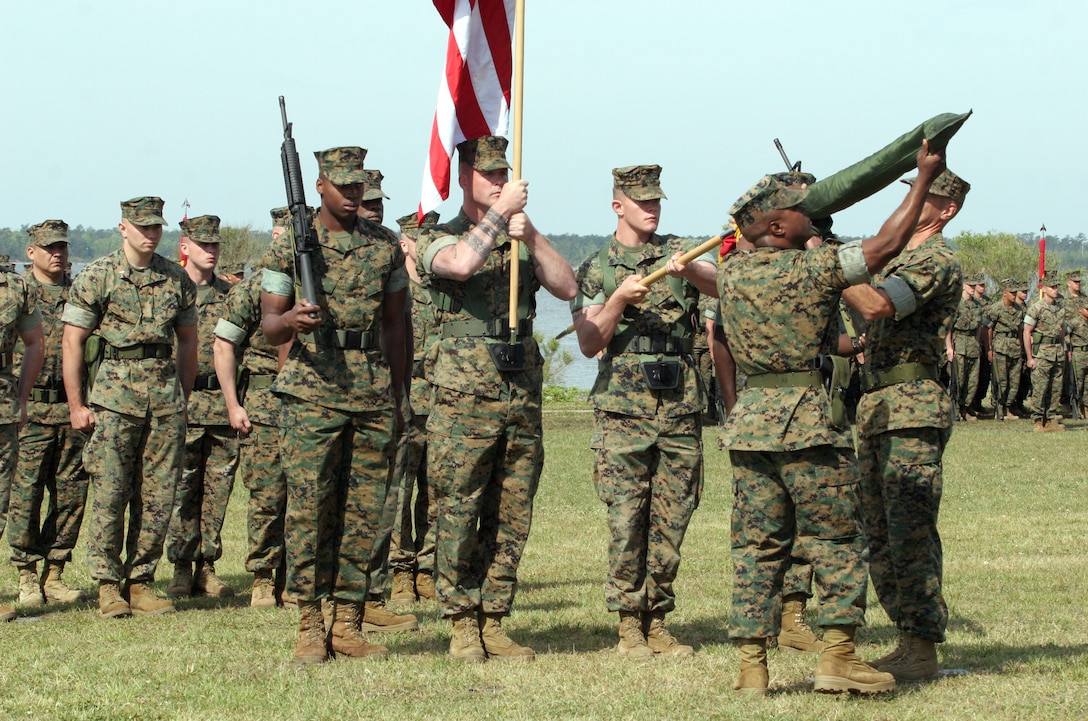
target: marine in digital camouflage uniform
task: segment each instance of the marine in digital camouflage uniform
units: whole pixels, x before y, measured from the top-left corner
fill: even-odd
[[[0,273],[0,491],[0,536],[6,526],[10,498],[20,451],[19,437],[20,429],[28,423],[28,404],[32,387],[42,367],[45,345],[41,313],[38,308],[35,297],[22,277],[12,273]],[[16,342],[22,340],[23,351],[18,377],[14,373],[14,350]],[[17,615],[11,606],[0,604],[0,621],[10,621]]]
[[[73,281],[63,315],[63,376],[73,428],[92,432],[82,456],[94,488],[88,532],[88,558],[92,578],[99,581],[99,614],[105,618],[173,612],[173,603],[157,597],[149,587],[162,554],[182,465],[185,434],[185,404],[196,374],[197,356],[196,287],[183,268],[155,253],[162,235],[162,199],[144,196],[121,203],[123,248],[88,265]],[[102,339],[101,362],[88,397],[83,399],[84,347],[93,332]],[[130,518],[125,536],[126,509]]]
[[[384,655],[388,649],[368,642],[361,630],[371,554],[394,469],[395,434],[399,419],[405,368],[405,306],[408,282],[402,254],[391,231],[356,215],[365,187],[364,148],[340,147],[315,153],[320,171],[316,187],[323,200],[312,227],[315,246],[311,255],[316,299],[296,296],[294,238],[290,231],[274,241],[263,261],[263,328],[267,341],[278,345],[297,333],[289,354],[271,389],[282,399],[280,451],[288,484],[286,539],[288,570],[287,590],[298,598],[300,619],[295,658],[302,663],[324,662],[333,654],[355,657]],[[335,608],[331,634],[327,634],[320,606],[328,598]]]
[[[359,217],[381,224],[384,219],[384,200],[390,199],[383,191],[381,186],[384,176],[380,170],[367,168],[364,172],[365,176],[363,196],[357,211]]]
[[[839,311],[839,294],[849,286],[865,283],[903,248],[925,200],[925,190],[944,164],[925,144],[917,157],[923,178],[872,240],[843,246],[825,244],[808,251],[803,245],[815,232],[800,205],[807,192],[766,175],[729,210],[743,235],[756,248],[727,256],[717,270],[723,323],[737,367],[749,377],[726,423],[725,432],[733,473],[732,551],[734,579],[729,633],[741,650],[741,670],[734,689],[759,695],[767,690],[766,641],[777,633],[783,576],[796,539],[801,537],[819,589],[818,623],[824,628],[824,644],[815,671],[815,690],[875,693],[895,689],[895,678],[869,667],[854,653],[854,630],[864,622],[866,584],[865,539],[858,517],[858,478],[851,437],[844,418],[837,419],[821,373],[813,368]]]
[[[82,453],[87,434],[71,427],[62,373],[62,314],[71,282],[65,274],[68,255],[67,224],[60,220],[47,220],[29,228],[27,288],[41,312],[45,347],[44,363],[31,391],[27,406],[29,421],[20,431],[17,473],[11,496],[8,533],[13,565],[19,569],[19,602],[24,605],[39,605],[43,603],[72,603],[85,599],[83,592],[64,583],[62,574],[76,544],[84,516],[89,480],[82,463]],[[39,561],[46,563],[40,582],[37,573]],[[47,490],[50,498],[43,519],[42,508]]]
[[[171,597],[197,596],[232,597],[236,591],[216,575],[214,564],[222,555],[221,533],[238,463],[238,434],[230,424],[226,405],[215,370],[213,347],[215,326],[223,312],[232,285],[215,274],[221,250],[220,219],[213,215],[202,215],[182,221],[182,250],[189,257],[184,268],[197,287],[198,332],[199,336],[197,373],[187,406],[187,425],[183,471],[175,498],[166,544],[167,558],[174,566],[174,575],[167,592]]]
[[[419,232],[418,214],[412,213],[397,220],[401,231],[400,246],[405,254],[410,281],[413,357],[410,390],[412,417],[407,425],[398,457],[399,488],[398,513],[392,530],[389,563],[393,570],[393,584],[390,600],[412,602],[417,599],[434,600],[435,539],[437,531],[437,505],[428,478],[426,460],[427,438],[426,423],[430,413],[431,393],[427,363],[428,349],[437,340],[433,303],[428,289],[423,284],[416,267],[416,245]],[[438,221],[438,213],[430,212],[424,218],[423,227],[433,226]]]
[[[240,436],[239,461],[244,485],[248,491],[246,570],[254,575],[250,604],[254,607],[271,607],[280,602],[293,606],[295,598],[282,592],[286,582],[286,557],[284,547],[284,530],[287,502],[287,483],[280,457],[280,398],[270,391],[279,369],[281,347],[267,342],[262,329],[261,299],[263,271],[258,269],[232,289],[215,327],[214,361],[231,426]],[[274,242],[290,223],[289,210],[285,208],[272,209]],[[239,350],[242,371],[239,382]]]
[[[1064,376],[1065,352],[1065,330],[1067,309],[1059,294],[1057,271],[1047,271],[1039,282],[1039,293],[1037,299],[1025,312],[1023,331],[1023,339],[1027,366],[1031,371],[1032,395],[1030,405],[1031,417],[1034,422],[1033,430],[1037,432],[1062,431],[1060,398]]]
[[[1017,299],[1017,281],[1006,278],[999,282],[1001,297],[987,306],[983,313],[983,322],[988,341],[987,348],[997,389],[997,397],[994,401],[995,417],[1001,420],[1011,417],[1012,407],[1018,398],[1024,359],[1022,329],[1025,309]]]
[[[1085,391],[1085,379],[1088,372],[1088,297],[1081,293],[1082,270],[1074,270],[1066,273],[1067,290],[1063,297],[1066,308],[1066,338],[1069,357],[1071,375],[1069,386],[1071,390],[1070,403],[1078,403],[1083,418],[1086,414],[1085,409],[1088,396]]]
[[[963,279],[958,261],[941,232],[961,208],[970,186],[948,169],[933,182],[906,250],[884,268],[872,285],[844,292],[844,298],[870,321],[865,349],[866,369],[857,415],[859,469],[862,477],[862,518],[870,549],[870,573],[881,604],[901,634],[897,649],[872,665],[893,674],[897,680],[918,680],[935,676],[939,669],[935,645],[945,640],[948,613],[943,594],[943,552],[937,522],[943,486],[942,455],[952,431],[953,411],[951,399],[936,377],[946,353],[946,342],[960,298]]]
[[[458,182],[464,193],[461,211],[453,221],[420,233],[417,251],[420,276],[429,284],[442,337],[431,346],[428,359],[432,369],[433,401],[428,422],[427,470],[439,509],[436,557],[436,589],[442,616],[452,620],[451,659],[478,662],[489,658],[531,659],[535,652],[510,640],[502,626],[502,618],[510,613],[517,585],[517,569],[530,531],[533,503],[543,464],[541,399],[543,360],[532,334],[536,292],[541,285],[558,298],[568,301],[578,290],[570,267],[521,211],[528,200],[525,180],[508,181],[507,140],[487,136],[459,144]],[[516,336],[511,343],[509,308],[511,237],[519,238],[519,286]]]
[[[674,581],[680,566],[680,548],[690,520],[699,502],[703,481],[702,416],[707,404],[705,387],[693,353],[693,336],[706,333],[698,308],[700,293],[715,296],[714,275],[716,267],[712,254],[682,266],[677,259],[694,243],[657,233],[663,194],[659,165],[614,168],[612,209],[617,214],[617,229],[607,247],[587,258],[575,272],[580,291],[570,304],[581,351],[586,357],[600,356],[598,376],[589,394],[595,410],[595,430],[591,445],[595,452],[594,483],[599,498],[606,504],[610,537],[605,598],[608,611],[619,613],[619,655],[634,659],[692,656],[693,647],[679,643],[667,629],[664,617],[675,609]],[[666,268],[669,277],[647,288],[637,282],[659,268]]]
[[[952,365],[957,391],[957,413],[961,419],[975,419],[977,415],[972,405],[977,392],[980,378],[980,364],[981,347],[978,334],[982,323],[982,305],[976,298],[974,291],[975,281],[981,278],[981,274],[964,278],[960,299],[946,343],[946,356]]]

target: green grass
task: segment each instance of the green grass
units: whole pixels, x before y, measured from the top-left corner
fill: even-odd
[[[630,663],[614,655],[616,617],[605,612],[603,602],[606,537],[604,511],[591,486],[590,414],[558,411],[545,415],[548,456],[537,502],[534,528],[524,557],[516,611],[505,625],[517,641],[533,646],[540,654],[532,664],[457,665],[447,660],[448,629],[432,602],[417,606],[423,630],[383,638],[393,653],[381,662],[338,661],[317,667],[300,667],[291,662],[297,614],[280,609],[250,610],[246,594],[231,601],[188,600],[171,616],[102,622],[90,605],[33,614],[0,628],[6,656],[0,666],[0,718],[111,719],[511,719],[918,719],[1082,719],[1088,716],[1088,503],[1085,499],[1084,434],[1031,434],[1029,422],[959,424],[947,452],[941,527],[945,545],[946,595],[952,612],[948,641],[941,649],[943,667],[967,671],[930,684],[905,687],[885,699],[818,695],[811,692],[812,655],[770,652],[772,695],[762,700],[737,699],[731,691],[738,655],[726,640],[726,614],[730,596],[729,530],[730,488],[727,455],[716,448],[717,429],[708,428],[705,493],[686,540],[670,627],[681,641],[697,646],[694,660]],[[237,588],[247,590],[250,579],[243,569],[245,493],[240,484],[232,500],[219,572]],[[870,659],[890,650],[896,634],[871,595],[867,627],[859,632],[859,652]],[[82,544],[66,578],[90,591]],[[11,601],[16,584],[13,570],[5,578],[0,601]],[[157,586],[162,591],[170,572],[164,563]]]

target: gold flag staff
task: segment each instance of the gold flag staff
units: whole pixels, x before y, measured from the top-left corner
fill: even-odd
[[[720,247],[723,241],[722,236],[715,236],[698,246],[692,250],[685,253],[679,258],[679,263],[684,264],[690,263],[710,251]],[[646,276],[638,282],[644,287],[648,287],[663,278],[667,274],[666,269],[662,267]],[[572,324],[555,337],[557,340],[567,336],[575,330],[575,326]]]
[[[515,46],[514,69],[513,126],[513,156],[512,181],[520,180],[522,176],[522,127],[523,105],[524,53],[524,20],[525,4],[524,0],[516,0],[515,9]],[[509,342],[512,346],[517,343],[519,283],[520,258],[520,243],[518,239],[511,237],[509,303],[509,320],[510,338]]]

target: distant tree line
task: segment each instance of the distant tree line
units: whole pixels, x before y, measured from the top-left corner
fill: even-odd
[[[964,231],[949,240],[959,256],[965,273],[983,272],[992,279],[1030,277],[1038,267],[1038,233],[1024,233],[1016,234],[993,231],[982,233]],[[225,270],[235,266],[250,267],[256,264],[271,241],[270,232],[244,227],[224,226],[221,230],[225,243],[219,266]],[[69,229],[70,259],[73,263],[86,263],[119,248],[122,239],[116,228],[98,229],[76,226]],[[1046,237],[1047,268],[1059,270],[1088,267],[1088,235],[1080,234]],[[610,241],[611,235],[581,235],[568,233],[549,236],[552,245],[575,267]],[[28,238],[25,226],[18,229],[0,228],[0,254],[7,254],[15,262],[25,261],[25,250]],[[177,260],[180,230],[174,229],[164,232],[159,251],[164,257]],[[843,236],[841,240],[848,242],[856,238]]]

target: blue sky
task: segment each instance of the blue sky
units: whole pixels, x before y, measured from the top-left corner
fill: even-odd
[[[949,147],[949,166],[974,185],[963,212],[948,230],[1035,232],[1044,221],[1052,236],[1088,232],[1080,209],[1088,192],[1085,76],[1088,5],[1077,1],[923,0],[911,3],[682,0],[666,3],[637,0],[527,0],[524,144],[524,175],[530,182],[529,215],[545,233],[609,233],[615,226],[610,204],[611,167],[645,163],[662,164],[666,200],[661,230],[682,235],[711,235],[726,221],[728,206],[761,175],[782,168],[772,140],[780,137],[790,156],[819,178],[852,163],[937,113],[976,111]],[[429,0],[288,3],[283,1],[93,2],[10,3],[0,32],[0,89],[6,102],[0,147],[0,226],[17,227],[59,216],[71,224],[105,228],[118,222],[120,200],[143,194],[162,195],[173,228],[187,198],[193,214],[216,213],[228,224],[269,228],[268,209],[285,203],[278,147],[283,139],[276,97],[286,95],[311,203],[317,202],[313,150],[344,144],[369,148],[367,163],[386,174],[387,223],[416,207],[447,31]],[[836,230],[847,235],[873,234],[906,190],[898,184],[836,217]],[[444,217],[456,213],[456,197],[440,208]]]

